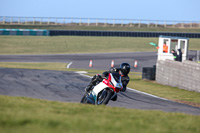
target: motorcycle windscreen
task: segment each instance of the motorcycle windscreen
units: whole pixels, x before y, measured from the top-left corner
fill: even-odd
[[[121,82],[121,78],[120,74],[116,73],[112,73],[110,74],[111,78],[111,82],[113,83],[114,87],[119,88],[123,88],[123,86]]]

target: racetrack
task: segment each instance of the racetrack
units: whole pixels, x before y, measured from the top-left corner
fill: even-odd
[[[138,72],[142,72],[142,68],[145,67],[153,67],[153,65],[156,65],[157,59],[157,52],[131,52],[129,53],[108,53],[88,54],[67,54],[47,55],[0,55],[0,62],[61,62],[68,63],[72,64],[68,67],[71,68],[76,68],[81,69],[79,68],[88,69],[105,70],[109,70],[111,66],[111,61],[114,60],[114,65],[115,67],[119,67],[121,63],[126,62],[130,64],[131,66],[131,71]],[[189,51],[188,53],[190,57],[195,57],[195,51]],[[92,67],[89,67],[89,63],[91,59],[92,61]],[[137,67],[134,67],[135,60],[137,60]]]
[[[133,52],[129,53],[108,53],[88,54],[72,54],[44,55],[0,55],[0,62],[58,62],[73,63],[68,67],[72,68],[76,68],[81,69],[79,68],[90,69],[105,70],[109,70],[111,66],[111,61],[114,60],[114,65],[115,67],[119,67],[121,63],[126,62],[130,64],[132,68],[132,71],[138,72],[142,72],[142,67],[154,67],[152,66],[156,64],[157,57],[157,53],[155,52]],[[91,68],[89,67],[89,63],[91,59],[93,63],[92,62],[93,67]],[[134,64],[136,59],[138,64],[136,68],[135,69]]]
[[[0,95],[19,96],[23,96],[50,100],[68,102],[80,102],[83,95],[85,86],[89,83],[90,79],[77,73],[72,72],[58,71],[38,70],[22,69],[18,69],[0,68]],[[159,98],[133,91],[129,88],[127,91],[118,95],[118,100],[114,102],[112,101],[109,102],[108,106],[113,106],[129,108],[140,109],[156,110],[160,110],[168,112],[181,112],[196,115],[200,115],[200,108],[191,106],[184,104],[178,103],[163,99]]]

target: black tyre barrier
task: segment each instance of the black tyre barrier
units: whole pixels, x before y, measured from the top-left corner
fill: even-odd
[[[156,66],[152,66],[154,67],[143,67],[142,72],[142,79],[151,80],[155,80],[156,70]]]
[[[94,31],[72,30],[49,30],[49,35],[52,36],[84,36],[103,36],[120,37],[159,37],[160,35],[169,36],[179,37],[194,38],[200,38],[200,33],[186,33],[170,32],[137,32],[115,31]]]

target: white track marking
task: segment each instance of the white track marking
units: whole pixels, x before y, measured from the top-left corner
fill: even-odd
[[[142,94],[150,96],[155,98],[165,100],[169,100],[167,99],[153,95],[145,92],[140,91],[127,87],[128,90],[136,92]],[[80,75],[88,78],[92,78],[92,76],[85,75],[85,73],[78,72],[74,72],[79,74],[80,74]]]
[[[67,66],[66,68],[69,69],[70,65],[72,65],[73,62],[70,62]]]
[[[128,90],[136,92],[142,94],[150,96],[156,98],[164,100],[168,100],[167,99],[156,96],[151,94],[140,91],[127,87]]]

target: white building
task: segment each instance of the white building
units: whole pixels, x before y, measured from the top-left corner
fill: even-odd
[[[182,53],[182,59],[183,61],[187,59],[188,49],[189,40],[188,38],[178,37],[164,36],[160,35],[162,36],[159,36],[158,49],[158,60],[165,60],[167,59],[174,60],[174,59],[173,55],[171,51],[174,50],[179,54],[178,49],[181,49]],[[164,47],[165,44],[167,48],[167,52],[166,49]]]

